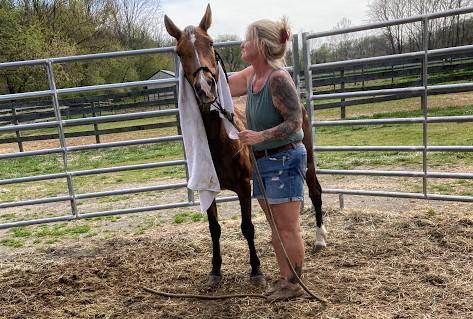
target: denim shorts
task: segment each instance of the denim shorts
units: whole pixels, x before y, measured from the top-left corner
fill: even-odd
[[[307,155],[306,150],[303,144],[297,144],[295,148],[288,150],[269,156],[257,159],[257,163],[263,182],[268,199],[269,204],[278,204],[293,201],[302,201],[304,197],[304,181],[307,168]],[[264,198],[256,175],[256,170],[253,168],[253,197],[260,199]]]

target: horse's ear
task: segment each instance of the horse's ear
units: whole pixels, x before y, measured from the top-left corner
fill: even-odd
[[[180,37],[182,32],[172,21],[166,14],[164,17],[165,26],[168,33],[177,40],[179,40]]]
[[[207,5],[206,11],[199,25],[199,27],[205,31],[207,31],[210,26],[211,26],[212,20],[212,16],[211,11],[210,4]]]

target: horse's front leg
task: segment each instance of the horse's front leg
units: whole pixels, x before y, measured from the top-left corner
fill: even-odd
[[[208,284],[208,288],[215,289],[221,281],[221,267],[222,261],[220,249],[220,244],[221,228],[218,222],[217,213],[217,209],[215,199],[209,208],[208,208],[207,212],[210,232],[212,240],[212,269],[209,275]]]
[[[323,223],[322,200],[322,189],[317,178],[315,167],[313,147],[313,135],[312,126],[310,122],[308,114],[305,108],[301,107],[303,115],[303,122],[302,126],[304,133],[303,142],[307,152],[307,164],[306,181],[309,191],[309,195],[315,210],[316,224],[316,241],[313,247],[313,252],[317,252],[326,246],[327,233]]]
[[[251,283],[257,286],[265,286],[266,282],[263,274],[260,268],[260,261],[257,255],[254,242],[255,234],[254,226],[252,222],[251,209],[251,186],[248,180],[248,183],[242,183],[239,190],[236,192],[239,198],[241,209],[242,222],[241,223],[241,229],[244,236],[247,241],[249,249],[251,270],[250,279]]]

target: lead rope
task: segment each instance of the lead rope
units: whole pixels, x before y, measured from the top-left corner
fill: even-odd
[[[249,146],[250,159],[255,170],[258,184],[260,185],[265,204],[268,209],[269,221],[272,233],[275,234],[281,245],[284,257],[294,277],[298,283],[310,297],[309,299],[316,299],[324,305],[328,305],[328,300],[322,297],[315,295],[304,283],[295,270],[290,260],[275,223],[272,211],[268,201],[267,195],[259,168],[251,146]],[[195,294],[176,294],[159,291],[145,287],[142,287],[145,291],[166,297],[181,298],[190,298],[208,300],[214,300],[236,298],[245,298],[249,297],[256,298],[267,299],[266,296],[259,294],[242,294],[216,295],[212,296]],[[234,114],[225,109],[217,98],[214,102],[215,103],[219,112],[227,119],[238,132],[241,131],[234,121]],[[226,77],[227,82],[228,84],[228,76],[222,59],[215,49],[216,61],[220,61]]]
[[[264,200],[265,204],[268,209],[269,221],[272,232],[277,238],[280,243],[283,253],[285,259],[294,277],[299,284],[309,295],[311,299],[315,299],[323,303],[323,304],[327,304],[328,302],[325,298],[315,295],[304,283],[295,270],[289,258],[286,250],[281,238],[278,230],[276,226],[270,204],[269,203],[266,191],[258,165],[251,146],[250,147],[250,158],[256,173],[257,181],[260,187]],[[231,123],[240,133],[240,131],[232,120]]]

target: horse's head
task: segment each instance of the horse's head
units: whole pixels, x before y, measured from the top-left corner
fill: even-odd
[[[176,51],[181,61],[185,76],[193,88],[199,104],[204,105],[209,105],[217,98],[216,85],[218,78],[217,66],[212,38],[208,35],[207,31],[211,24],[211,12],[210,5],[208,5],[205,13],[199,25],[200,26],[187,26],[182,32],[166,14],[164,18],[165,26],[168,33],[177,40]]]

